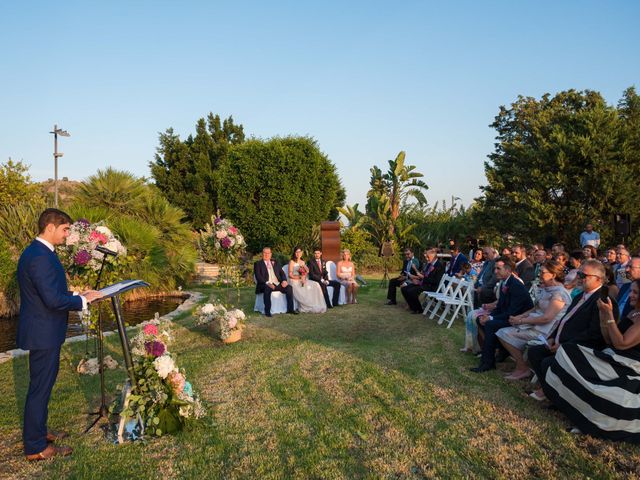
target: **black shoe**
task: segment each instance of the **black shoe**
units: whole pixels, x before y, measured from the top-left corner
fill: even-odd
[[[397,302],[390,300],[389,300],[384,304],[387,305],[397,305]]]
[[[288,311],[287,314],[297,315],[300,313],[297,311]]]
[[[268,312],[264,314],[266,315],[264,316],[268,317],[272,317],[272,314]]]
[[[483,363],[478,366],[479,367],[470,368],[470,371],[477,373],[482,373],[491,370],[496,369],[495,364],[487,364]]]
[[[505,361],[509,358],[510,354],[509,353],[502,350],[501,349],[497,355],[496,354],[495,360],[496,362],[501,363]]]
[[[327,305],[328,310],[329,309],[334,307],[331,305]]]

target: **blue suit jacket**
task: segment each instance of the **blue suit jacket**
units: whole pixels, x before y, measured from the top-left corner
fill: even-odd
[[[64,269],[56,254],[40,241],[34,240],[23,252],[18,263],[17,276],[20,289],[20,310],[17,337],[17,346],[22,349],[27,350],[49,349],[59,347],[64,341],[66,334],[69,311],[82,309],[82,300],[80,296],[74,296],[68,289]]]
[[[509,316],[518,315],[530,309],[534,306],[528,291],[522,283],[512,275],[503,285],[495,310],[491,314],[493,320],[503,322],[508,320]]]
[[[453,258],[452,258],[447,269],[446,273],[451,276],[454,275],[460,271],[461,267],[464,263],[469,263],[467,258],[464,254],[460,253],[455,258],[455,262]]]

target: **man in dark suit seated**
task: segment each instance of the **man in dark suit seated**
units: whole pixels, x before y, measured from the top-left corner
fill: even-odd
[[[484,256],[486,260],[478,276],[474,285],[475,289],[474,294],[474,308],[479,308],[483,304],[489,304],[495,301],[496,298],[494,290],[498,280],[495,274],[495,261],[497,254],[496,250],[490,246],[485,246],[483,249]]]
[[[25,404],[23,436],[24,450],[27,460],[34,461],[72,454],[71,448],[64,446],[56,446],[52,443],[68,435],[63,432],[48,431],[47,426],[49,399],[58,374],[61,348],[66,336],[69,311],[87,309],[87,304],[101,297],[100,293],[92,290],[84,292],[80,295],[68,291],[65,272],[55,252],[55,246],[64,243],[69,234],[71,219],[66,213],[56,209],[47,209],[40,216],[38,222],[39,235],[23,252],[18,262],[17,277],[20,290],[20,308],[17,338],[17,347],[29,351],[29,387]]]
[[[320,284],[327,308],[331,308],[338,305],[339,301],[340,290],[342,286],[340,282],[328,279],[328,273],[326,268],[326,264],[322,258],[322,253],[321,249],[317,248],[314,251],[314,260],[308,260],[307,265],[309,270],[308,277],[311,280]],[[330,302],[328,294],[327,286],[333,287],[332,303]]]
[[[431,248],[424,251],[425,260],[422,267],[419,272],[409,275],[409,279],[411,283],[401,288],[401,292],[413,314],[422,313],[422,307],[419,300],[419,295],[424,291],[435,291],[437,288],[444,273],[444,264],[437,256],[437,248]]]
[[[507,257],[499,257],[495,263],[495,270],[496,276],[501,282],[499,298],[496,307],[490,315],[484,315],[477,318],[478,327],[484,334],[484,341],[480,365],[469,370],[478,373],[484,372],[495,368],[496,357],[495,353],[496,347],[500,346],[495,333],[502,328],[511,326],[508,317],[518,315],[534,307],[533,303],[527,290],[520,279],[516,278],[513,273],[515,267],[513,261]]]
[[[287,313],[292,314],[298,314],[294,311],[293,302],[293,293],[292,288],[286,280],[286,277],[279,263],[272,259],[272,252],[270,247],[264,247],[262,251],[262,260],[254,263],[254,273],[256,280],[256,286],[255,293],[258,294],[262,293],[264,299],[265,315],[271,318],[271,294],[276,291],[285,293],[287,302]]]
[[[628,283],[624,283],[620,288],[617,297],[618,306],[621,313],[619,318],[625,318],[632,309],[633,307],[629,301],[629,295],[633,281],[640,279],[640,257],[634,255],[625,267],[626,275],[632,281]]]
[[[608,292],[608,287],[603,285],[606,280],[606,272],[603,264],[597,260],[589,259],[581,265],[577,274],[577,286],[584,291],[574,298],[566,313],[555,328],[547,337],[547,345],[541,345],[531,346],[528,351],[528,360],[540,383],[544,384],[546,372],[553,361],[555,353],[561,344],[568,343],[580,344],[590,348],[601,349],[605,347],[605,342],[601,331],[599,311],[597,301],[603,294]],[[611,299],[613,306],[613,314],[616,322],[619,318],[619,310],[616,301]],[[531,395],[538,400],[543,399],[542,392],[538,391]]]
[[[396,296],[396,289],[407,282],[410,274],[415,273],[419,270],[419,261],[415,258],[413,252],[409,247],[404,250],[404,258],[402,270],[399,276],[390,280],[389,282],[386,305],[397,305]]]
[[[463,264],[470,262],[465,255],[461,253],[459,247],[456,243],[450,244],[450,252],[451,258],[448,266],[446,270],[446,275],[453,276],[459,272]]]
[[[526,289],[529,290],[534,279],[534,275],[535,269],[533,265],[527,257],[526,247],[523,245],[517,245],[513,247],[512,252],[516,263],[516,267],[515,271],[517,275],[523,282]]]

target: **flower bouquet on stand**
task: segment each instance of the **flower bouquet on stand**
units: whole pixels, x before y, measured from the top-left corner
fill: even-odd
[[[232,287],[236,289],[236,301],[239,302],[239,289],[242,284],[242,277],[239,267],[240,259],[246,249],[246,243],[242,234],[229,220],[221,218],[219,215],[211,217],[211,224],[206,224],[204,229],[199,232],[197,239],[197,247],[201,258],[206,262],[219,264],[219,275],[218,285],[228,290]]]
[[[132,387],[129,395],[111,407],[112,413],[119,413],[121,426],[119,434],[123,433],[121,428],[128,423],[135,423],[139,430],[135,436],[159,436],[173,433],[180,430],[191,420],[203,417],[206,411],[186,378],[185,370],[179,370],[173,357],[167,349],[172,337],[170,331],[162,327],[158,319],[147,323],[138,334],[131,340],[133,367],[137,385]]]
[[[198,308],[195,313],[197,325],[208,325],[209,331],[211,335],[227,344],[239,341],[244,327],[244,321],[246,317],[243,311],[239,309],[228,309],[218,301],[213,303],[208,303]]]

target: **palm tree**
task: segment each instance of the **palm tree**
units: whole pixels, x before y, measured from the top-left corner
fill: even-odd
[[[343,207],[337,207],[338,212],[344,216],[349,225],[349,229],[357,230],[362,226],[366,218],[365,214],[358,210],[359,204],[357,203],[352,206],[347,205]]]

